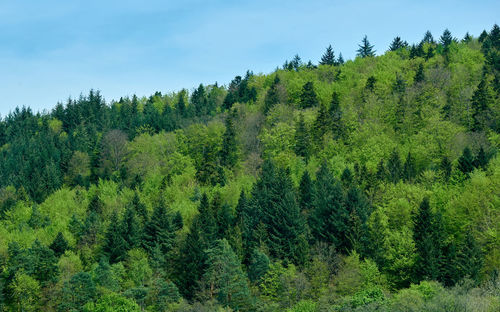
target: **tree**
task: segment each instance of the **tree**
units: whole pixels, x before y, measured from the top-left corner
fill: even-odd
[[[142,242],[146,249],[150,252],[157,246],[164,255],[169,253],[169,251],[173,248],[175,233],[171,221],[171,217],[168,212],[163,199],[160,199],[154,209],[151,217],[144,227],[144,236]]]
[[[409,150],[407,157],[403,166],[403,179],[407,182],[412,182],[415,177],[416,177],[417,173],[416,162],[414,157],[412,156],[410,151]]]
[[[280,79],[278,75],[276,74],[272,83],[269,89],[267,90],[266,95],[264,101],[264,109],[263,109],[265,114],[276,104],[280,102],[280,92],[279,88],[280,84]]]
[[[307,215],[311,211],[314,193],[313,184],[308,171],[306,170],[302,176],[301,179],[299,187],[299,203],[302,213]]]
[[[415,281],[418,282],[422,280],[435,280],[439,275],[439,259],[440,253],[439,242],[435,240],[437,237],[435,216],[431,210],[428,197],[425,197],[421,203],[417,212],[413,218],[414,228],[414,232],[413,236],[417,253],[417,257],[415,265]]]
[[[369,253],[370,243],[370,231],[367,222],[371,213],[371,209],[367,199],[361,191],[356,187],[350,187],[347,192],[344,201],[345,210],[349,213],[349,218],[347,238],[349,245],[345,247],[353,249],[363,256],[367,256]]]
[[[367,36],[365,35],[360,45],[358,45],[359,47],[357,51],[357,56],[359,56],[363,58],[368,57],[372,57],[374,56],[376,51],[374,49],[373,51],[374,45],[371,45],[367,38]]]
[[[57,235],[49,247],[54,253],[55,257],[59,258],[65,251],[69,249],[69,246],[67,241],[61,231]]]
[[[387,161],[387,167],[389,180],[394,183],[398,183],[401,178],[402,170],[401,160],[399,154],[399,153],[395,148],[389,157]]]
[[[114,311],[127,312],[138,312],[142,311],[140,307],[131,299],[129,299],[115,293],[111,293],[103,295],[99,298],[95,304],[92,302],[87,303],[83,308],[83,312],[110,312]]]
[[[452,166],[451,162],[448,157],[444,156],[443,156],[441,161],[440,164],[440,169],[443,175],[445,181],[448,181],[451,175],[452,170]]]
[[[471,113],[472,120],[472,124],[470,129],[473,131],[481,131],[485,129],[488,121],[489,103],[491,101],[487,84],[484,77],[483,77],[477,88],[474,92],[471,101],[471,105],[472,115]]]
[[[474,164],[476,168],[486,169],[486,167],[488,163],[488,158],[485,152],[483,147],[481,146],[479,151],[474,161]]]
[[[454,40],[452,36],[450,31],[447,29],[445,29],[445,30],[441,36],[440,38],[440,42],[444,48],[444,51],[447,52],[449,48],[450,45]]]
[[[233,168],[236,164],[238,160],[238,148],[236,140],[236,133],[234,125],[235,112],[230,114],[226,117],[225,124],[225,131],[223,135],[222,142],[222,147],[220,153],[220,163],[221,165],[229,168]]]
[[[177,114],[181,117],[186,117],[187,113],[186,102],[185,98],[187,94],[187,90],[183,89],[178,93],[178,99],[176,105]]]
[[[424,37],[422,41],[423,43],[434,44],[435,42],[433,36],[430,31],[426,31],[426,34],[425,32]]]
[[[62,291],[62,299],[61,303],[58,308],[59,311],[84,311],[83,309],[86,303],[94,300],[97,294],[95,285],[90,274],[86,272],[80,272],[71,277],[69,281],[65,282]]]
[[[465,147],[461,156],[459,157],[458,162],[458,169],[463,173],[467,175],[468,174],[474,170],[474,159],[472,155],[472,153],[469,147]]]
[[[208,113],[208,106],[207,108],[208,101],[205,90],[205,87],[201,83],[198,88],[192,93],[191,98],[191,104],[193,105],[195,112],[195,116],[200,116],[204,115]]]
[[[331,45],[329,45],[326,50],[321,59],[320,64],[321,65],[328,65],[332,66],[336,64],[334,52]]]
[[[339,56],[337,62],[339,65],[343,65],[344,63],[344,59],[341,52],[340,54],[339,52]]]
[[[480,273],[484,262],[483,255],[480,247],[472,234],[471,230],[466,232],[465,240],[462,248],[458,256],[459,267],[462,272],[462,276],[470,278],[477,284],[479,283]]]
[[[318,110],[317,117],[316,115],[316,120],[314,121],[313,128],[314,140],[318,146],[322,146],[324,134],[325,135],[331,127],[330,119],[325,105],[321,104]]]
[[[123,160],[127,154],[127,150],[126,146],[127,142],[127,135],[119,130],[111,130],[104,136],[101,145],[101,167],[104,171],[105,174],[110,174],[120,169]]]
[[[207,299],[215,299],[224,306],[228,306],[235,310],[246,310],[250,308],[250,293],[246,278],[241,268],[241,264],[227,241],[225,239],[216,241],[214,247],[207,250],[207,269],[202,278],[201,282],[202,286],[201,295]]]
[[[394,38],[390,45],[389,50],[390,51],[396,51],[400,49],[408,46],[408,44],[407,42],[402,40],[399,36],[398,36]]]
[[[415,83],[419,83],[423,81],[424,81],[425,78],[424,74],[424,70],[423,63],[420,63],[418,68],[416,72],[416,74],[414,80]]]
[[[327,166],[326,162],[323,162],[320,167],[316,176],[316,180],[314,184],[313,209],[309,217],[309,226],[313,237],[315,241],[324,242],[334,245],[337,249],[343,252],[350,246],[347,238],[349,213],[343,204],[343,197],[342,190],[339,183],[334,179]]]
[[[306,127],[303,114],[301,113],[299,116],[299,120],[296,126],[295,137],[295,143],[294,150],[297,155],[303,157],[307,161],[309,156],[310,150],[310,140],[307,128]]]
[[[125,213],[121,221],[120,228],[119,230],[126,244],[126,250],[130,250],[139,246],[142,233],[141,232],[141,228],[138,220],[136,214],[135,209],[129,205],[126,208]]]
[[[18,308],[18,311],[28,312],[33,311],[39,311],[38,303],[41,296],[41,291],[39,283],[35,279],[24,273],[18,272],[15,277],[13,282],[11,286],[12,290],[12,294],[15,304]]]
[[[300,104],[301,108],[308,108],[312,107],[317,106],[319,102],[318,102],[316,93],[314,90],[314,85],[312,81],[309,81],[303,85],[302,90],[300,97]]]
[[[330,103],[329,112],[329,117],[332,130],[334,137],[338,139],[344,136],[345,132],[345,126],[342,117],[343,113],[340,107],[340,102],[339,95],[335,90],[332,94],[332,98]]]
[[[109,259],[109,263],[114,263],[119,262],[125,260],[127,249],[127,245],[125,240],[124,240],[116,211],[111,215],[109,226],[106,233],[104,246],[103,247],[103,252]]]

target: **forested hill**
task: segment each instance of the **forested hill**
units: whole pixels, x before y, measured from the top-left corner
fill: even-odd
[[[500,29],[496,24],[489,32],[457,39],[447,30],[436,40],[428,31],[421,42],[411,45],[397,36],[388,49],[372,46],[365,36],[354,60],[345,60],[329,46],[317,65],[295,57],[272,73],[237,76],[226,86],[214,84],[168,94],[156,93],[148,98],[128,97],[106,103],[97,90],[57,105],[51,112],[34,114],[29,108],[16,109],[0,121],[0,311],[212,311],[500,311],[500,97]]]

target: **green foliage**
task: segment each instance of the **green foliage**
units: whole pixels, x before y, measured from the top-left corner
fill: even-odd
[[[365,35],[357,51],[357,56],[359,56],[363,58],[368,57],[372,57],[374,56],[376,51],[374,49],[373,51],[374,45],[371,45],[367,38],[367,36]]]

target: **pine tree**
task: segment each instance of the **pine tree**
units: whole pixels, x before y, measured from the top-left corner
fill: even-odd
[[[467,175],[468,174],[474,170],[474,159],[472,155],[471,150],[467,147],[465,147],[461,156],[459,157],[458,162],[458,169],[463,173]]]
[[[267,89],[266,95],[264,101],[264,112],[265,114],[276,104],[280,102],[279,92],[278,88],[280,83],[280,79],[278,75],[276,74],[274,79],[273,82],[268,90]]]
[[[128,206],[125,211],[123,218],[120,225],[120,231],[123,238],[126,244],[127,250],[132,249],[139,246],[140,240],[142,235],[140,225],[137,219],[136,212],[132,207]]]
[[[472,41],[472,36],[468,33],[470,32],[467,32],[464,37],[462,41],[462,42],[466,43],[470,43],[468,42]]]
[[[89,203],[88,207],[88,211],[90,212],[94,212],[98,214],[102,214],[103,204],[101,200],[100,201],[99,194],[97,193],[93,195]]]
[[[28,254],[26,259],[24,260],[28,262],[27,268],[29,268],[27,273],[28,273],[37,280],[44,286],[49,283],[57,281],[57,278],[59,273],[58,260],[52,250],[44,245],[43,246],[37,238],[28,250]]]
[[[305,83],[302,88],[302,92],[300,98],[300,104],[301,108],[307,108],[317,106],[319,102],[318,101],[316,93],[314,89],[314,87],[313,82],[309,81],[309,82]]]
[[[384,181],[388,176],[388,174],[385,166],[384,161],[385,160],[381,159],[377,166],[376,178],[380,181]]]
[[[452,166],[451,162],[448,157],[444,156],[443,157],[440,163],[440,169],[443,175],[445,181],[448,181],[451,175],[452,167]]]
[[[472,120],[471,131],[480,131],[486,128],[487,119],[489,109],[488,108],[490,100],[490,96],[485,78],[483,77],[476,90],[475,90],[471,100]]]
[[[177,112],[180,117],[186,117],[187,113],[187,111],[185,97],[187,93],[187,91],[183,89],[178,94],[178,99],[176,104],[176,108]]]
[[[479,284],[479,280],[480,274],[484,261],[482,252],[480,247],[471,232],[473,232],[470,230],[466,232],[465,241],[461,250],[458,257],[459,259],[459,266],[462,272],[463,277],[467,277],[472,279],[477,284]]]
[[[428,279],[429,280],[433,280],[437,278],[439,274],[439,249],[435,244],[439,242],[434,241],[436,237],[435,224],[435,217],[429,205],[429,199],[425,197],[419,207],[418,211],[413,218],[414,228],[414,234],[413,236],[417,254],[415,266],[415,282]]]
[[[135,214],[141,218],[143,223],[144,222],[148,219],[148,215],[146,207],[140,200],[139,195],[137,191],[135,191],[132,200],[130,204],[130,208],[134,210]]]
[[[267,272],[269,269],[270,261],[267,255],[261,251],[257,249],[255,249],[252,254],[248,268],[248,276],[251,282],[258,283],[261,279]]]
[[[409,44],[404,41],[398,36],[394,38],[390,45],[389,50],[390,51],[396,51],[407,46]]]
[[[403,166],[403,179],[407,182],[412,182],[414,178],[415,178],[417,174],[416,163],[415,159],[411,154],[409,151],[407,157]]]
[[[294,150],[296,154],[297,155],[303,157],[306,161],[307,162],[309,156],[310,148],[310,141],[308,131],[306,127],[303,114],[301,113],[299,116],[299,120],[296,127],[295,136],[295,145]]]
[[[154,209],[150,220],[146,224],[144,228],[144,233],[142,243],[146,249],[151,252],[157,245],[159,247],[163,254],[167,254],[173,248],[175,233],[171,222],[171,217],[168,213],[163,199],[160,199]]]
[[[309,174],[307,170],[306,170],[302,176],[301,179],[299,187],[299,205],[301,209],[302,213],[307,215],[311,210],[312,206],[313,194],[313,184]]]
[[[193,106],[195,110],[195,116],[202,116],[208,113],[208,111],[207,102],[208,102],[205,90],[205,87],[201,83],[198,88],[195,90],[191,96],[191,103]]]
[[[118,216],[115,210],[111,216],[109,225],[105,236],[105,240],[104,245],[102,249],[104,254],[108,257],[110,263],[116,263],[125,260],[126,256],[127,248],[127,244],[122,235],[120,225],[118,221]]]
[[[339,56],[337,62],[339,65],[343,65],[344,63],[344,59],[341,52],[340,54],[339,52]]]
[[[369,43],[371,42],[368,41],[366,34],[363,39],[361,44],[359,46],[358,44],[359,48],[357,51],[357,56],[359,56],[363,58],[368,57],[372,57],[374,56],[376,51],[372,49],[375,47]]]
[[[488,38],[488,32],[487,34],[486,30],[483,30],[478,38],[478,40],[481,44],[482,43]]]
[[[424,68],[422,63],[420,63],[415,76],[414,81],[415,83],[419,83],[425,80],[424,72]]]
[[[367,222],[371,213],[371,209],[367,199],[361,191],[356,187],[349,188],[345,197],[344,204],[346,210],[349,215],[348,231],[347,237],[349,244],[348,248],[353,249],[363,256],[367,256],[369,254],[370,240],[370,234]]]
[[[63,232],[58,232],[58,234],[49,247],[54,253],[54,254],[57,258],[61,256],[61,255],[65,253],[65,251],[69,249],[69,246],[67,241],[62,233]]]
[[[441,44],[444,48],[445,54],[449,49],[449,47],[454,40],[452,36],[450,31],[447,29],[445,29],[445,30],[440,38],[440,42]]]
[[[402,171],[401,159],[400,158],[399,153],[395,148],[389,157],[387,161],[387,167],[389,180],[393,183],[397,183],[401,179]]]
[[[434,44],[435,42],[433,36],[430,31],[426,31],[426,34],[425,32],[424,37],[422,41],[423,43]]]
[[[490,40],[493,48],[495,48],[498,50],[500,50],[500,26],[499,28],[498,24],[494,24],[494,25],[491,30],[488,37]]]
[[[343,113],[340,107],[340,101],[338,93],[334,91],[332,94],[332,97],[329,109],[329,117],[332,130],[333,134],[336,139],[342,138],[345,133],[345,126],[343,122],[342,117]]]
[[[343,198],[341,186],[334,178],[328,169],[326,162],[323,162],[320,167],[314,184],[313,209],[309,218],[309,224],[312,235],[315,241],[325,242],[329,244],[333,244],[337,249],[343,252],[347,251],[349,244],[347,236],[348,230],[348,223],[349,215],[343,204]]]
[[[314,140],[318,146],[322,146],[324,134],[325,135],[331,127],[330,119],[328,115],[328,112],[325,106],[326,105],[321,104],[318,110],[318,112],[316,118],[314,122],[313,127]]]
[[[238,160],[238,148],[236,140],[236,131],[234,125],[235,112],[228,115],[225,122],[225,131],[223,135],[223,139],[222,146],[220,153],[220,163],[221,165],[229,168],[233,168],[236,164]]]
[[[484,170],[485,169],[487,164],[488,164],[488,158],[482,146],[481,146],[479,151],[478,154],[475,159],[474,164],[476,168],[480,168]]]
[[[82,307],[88,302],[92,301],[96,298],[97,294],[96,287],[91,275],[86,272],[80,272],[72,276],[70,280],[65,282],[62,291],[62,299],[60,304],[57,309],[60,311],[82,311]]]
[[[331,45],[329,45],[323,55],[319,64],[322,65],[328,65],[332,66],[336,64],[334,52]]]
[[[221,305],[229,307],[237,311],[246,310],[250,308],[251,302],[251,297],[247,281],[241,268],[241,264],[226,239],[216,241],[213,248],[207,250],[207,269],[202,278],[201,283],[203,288],[201,294],[202,298],[207,300],[216,299]]]

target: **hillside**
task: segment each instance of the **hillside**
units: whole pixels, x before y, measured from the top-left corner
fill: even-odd
[[[51,112],[35,113],[29,108],[18,108],[0,121],[0,311],[452,311],[499,311],[500,303],[500,29],[497,25],[476,37],[454,38],[447,30],[436,40],[428,31],[421,42],[410,45],[397,36],[386,53],[376,56],[366,36],[354,60],[342,60],[329,46],[318,64],[302,61],[298,55],[270,74],[247,73],[234,78],[227,86],[216,84],[165,94],[157,92],[149,97],[126,97],[107,103],[97,90],[59,104]]]

